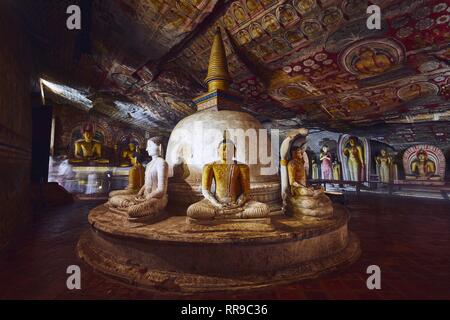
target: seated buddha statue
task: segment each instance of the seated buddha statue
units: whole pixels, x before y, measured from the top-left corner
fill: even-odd
[[[287,208],[293,216],[300,217],[312,217],[316,219],[320,219],[329,218],[333,213],[333,207],[330,199],[325,194],[322,188],[315,189],[307,186],[306,172],[305,167],[305,161],[303,158],[303,149],[300,147],[294,147],[292,151],[291,159],[288,163],[287,167],[290,190],[290,195],[287,200]]]
[[[161,216],[164,208],[166,207],[168,200],[167,192],[168,178],[168,164],[161,156],[161,143],[157,138],[152,138],[147,141],[147,152],[152,158],[151,162],[146,165],[144,184],[136,194],[117,195],[110,198],[107,204],[112,211],[125,215],[131,220],[143,218],[156,218]]]
[[[245,164],[239,163],[233,159],[236,149],[234,144],[231,140],[224,139],[219,143],[218,148],[219,160],[205,165],[202,174],[202,192],[204,199],[191,205],[187,210],[187,216],[193,219],[203,220],[210,219],[242,219],[267,217],[270,211],[268,205],[250,199],[250,178],[249,167]],[[212,184],[214,180],[216,190],[212,191]]]
[[[86,124],[81,130],[83,138],[76,141],[74,145],[75,148],[74,153],[74,158],[70,159],[70,163],[77,164],[92,164],[90,163],[99,164],[108,164],[110,160],[106,159],[102,159],[102,146],[100,142],[94,139],[94,127],[90,124]]]
[[[128,184],[126,188],[122,190],[115,190],[110,192],[109,195],[110,198],[115,196],[122,195],[126,195],[137,194],[144,184],[145,178],[145,169],[141,163],[137,152],[135,152],[130,158],[133,166],[131,168],[129,172],[128,179]]]
[[[420,149],[416,155],[417,158],[411,162],[411,170],[412,176],[406,177],[409,179],[413,178],[420,179],[428,179],[439,178],[436,174],[436,166],[434,162],[429,159],[426,150]]]
[[[128,146],[126,149],[122,150],[120,157],[120,166],[122,167],[126,167],[132,165],[133,159],[132,161],[133,155],[133,154],[137,152],[137,149],[135,144],[129,141]]]

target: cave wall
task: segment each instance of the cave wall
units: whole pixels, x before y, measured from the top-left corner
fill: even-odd
[[[0,211],[0,249],[4,247],[12,238],[31,218],[31,195],[30,188],[31,154],[31,76],[32,65],[28,38],[23,29],[22,22],[4,1],[0,1],[0,10],[1,14],[0,25],[0,37],[1,41],[0,50],[0,175],[0,203],[2,207]]]

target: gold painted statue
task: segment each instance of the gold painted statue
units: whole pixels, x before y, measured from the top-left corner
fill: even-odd
[[[111,191],[109,194],[110,198],[115,196],[122,195],[126,195],[137,194],[144,184],[145,178],[145,169],[139,160],[137,152],[135,152],[130,158],[133,165],[129,172],[128,179],[128,184],[126,188],[127,189]]]
[[[130,142],[129,144],[128,142],[128,147],[121,152],[121,157],[120,166],[123,167],[129,166],[133,164],[133,156],[137,151],[136,145],[134,143]]]
[[[270,210],[268,205],[250,199],[250,175],[249,168],[246,164],[238,163],[233,158],[236,150],[233,142],[224,138],[220,143],[218,147],[219,160],[205,165],[202,174],[202,192],[204,199],[191,205],[187,211],[188,217],[199,220],[214,219],[235,219],[258,218],[267,217]],[[215,190],[212,192],[212,184],[214,180]]]
[[[357,144],[357,140],[354,136],[349,139],[349,144],[343,151],[344,155],[348,158],[347,163],[349,172],[350,180],[353,181],[362,181],[363,179],[362,175],[364,164],[364,159],[363,148]]]
[[[384,183],[389,183],[390,181],[390,171],[392,160],[390,156],[387,153],[385,149],[381,149],[380,154],[375,158],[379,173],[380,181]]]
[[[413,160],[411,164],[411,171],[413,175],[420,179],[429,178],[435,176],[436,170],[436,166],[434,162],[428,159],[428,155],[426,151],[422,149],[417,152],[417,159]]]
[[[292,151],[292,160],[289,161],[287,167],[290,190],[290,196],[287,201],[288,210],[296,217],[312,217],[316,219],[322,219],[331,217],[333,213],[333,207],[330,199],[325,194],[322,188],[315,189],[307,186],[305,165],[305,161],[303,158],[304,150],[300,147],[294,147]]]
[[[168,200],[167,192],[168,178],[168,164],[161,156],[161,143],[155,138],[150,138],[147,143],[147,151],[152,158],[151,162],[146,165],[145,174],[145,180],[144,184],[140,189],[137,194],[121,195],[114,196],[109,200],[108,205],[112,211],[125,215],[130,219],[149,218],[157,218],[161,216],[164,208],[166,207]]]
[[[87,124],[81,129],[83,137],[83,139],[80,139],[75,142],[74,158],[70,160],[70,163],[77,164],[81,164],[85,163],[88,164],[92,162],[96,164],[105,164],[109,163],[109,160],[100,158],[102,157],[102,146],[100,142],[94,139],[94,129],[92,124]]]

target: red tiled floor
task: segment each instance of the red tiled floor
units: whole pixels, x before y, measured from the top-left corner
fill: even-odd
[[[181,296],[168,293],[157,293],[138,290],[106,278],[95,273],[77,258],[75,248],[79,235],[89,227],[86,217],[88,212],[97,203],[77,202],[69,207],[54,209],[40,214],[35,223],[11,246],[0,255],[0,298],[83,299],[232,299],[427,299],[450,299],[450,202],[435,200],[396,198],[387,198],[365,195],[358,199],[350,198],[348,206],[352,217],[349,224],[351,230],[357,234],[361,241],[362,255],[357,262],[345,269],[321,277],[263,290],[229,294],[204,294],[192,296]],[[82,290],[69,291],[66,287],[66,267],[73,264],[81,265],[82,273]],[[368,290],[366,286],[366,267],[374,263],[381,268],[381,290]]]

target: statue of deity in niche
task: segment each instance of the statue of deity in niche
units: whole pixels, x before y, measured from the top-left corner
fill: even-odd
[[[115,196],[122,195],[126,195],[137,194],[144,184],[145,180],[145,169],[141,163],[139,158],[139,154],[135,151],[130,157],[132,165],[129,172],[128,179],[128,184],[125,190],[117,190],[109,192],[109,197],[111,198]]]
[[[146,165],[145,174],[145,182],[137,194],[127,195],[120,195],[114,196],[109,200],[108,205],[115,211],[125,215],[130,219],[149,218],[156,218],[161,216],[163,210],[166,206],[168,201],[167,191],[168,179],[168,163],[161,157],[162,151],[161,152],[162,145],[158,138],[152,138],[147,141],[147,152],[152,158],[151,162]]]
[[[311,163],[312,163],[311,167],[312,173],[311,171],[312,175],[312,180],[318,180],[319,178],[319,171],[318,164],[317,164],[315,159],[313,159]]]
[[[436,170],[436,166],[434,162],[428,158],[428,154],[425,150],[421,149],[417,153],[416,157],[418,158],[411,162],[411,171],[414,176],[420,179],[431,178],[435,176]]]
[[[264,16],[262,20],[262,25],[265,30],[272,33],[280,29],[280,26],[276,19],[272,14],[267,14],[269,15]]]
[[[264,35],[264,32],[262,28],[259,24],[255,23],[254,23],[250,26],[249,31],[250,29],[250,34],[253,39],[255,39],[259,38]]]
[[[362,181],[364,178],[363,172],[364,168],[364,156],[363,149],[357,142],[357,138],[352,136],[349,140],[348,145],[344,148],[343,152],[347,159],[347,163],[349,175],[351,181]]]
[[[94,135],[95,131],[93,123],[86,123],[81,129],[81,131],[83,138],[75,141],[74,146],[74,158],[70,160],[70,163],[77,164],[92,164],[90,163],[99,164],[108,164],[109,160],[100,158],[102,157],[102,144],[98,141],[94,139]]]
[[[328,145],[324,145],[321,150],[320,154],[321,168],[321,173],[322,179],[327,180],[331,180],[332,178],[332,167],[331,154],[328,149]]]
[[[298,17],[294,9],[294,8],[289,5],[283,5],[285,6],[280,6],[278,10],[278,16],[279,20],[282,24],[286,26],[292,23],[298,19]]]
[[[246,164],[238,163],[233,159],[236,151],[235,143],[225,138],[218,145],[219,160],[205,165],[202,174],[202,192],[204,199],[191,205],[187,210],[187,216],[193,219],[202,220],[221,219],[258,218],[267,217],[270,211],[268,205],[250,199],[250,175],[249,168]],[[212,191],[213,180],[215,185],[215,190]]]
[[[381,148],[380,152],[380,156],[379,154],[375,159],[377,166],[379,174],[380,181],[384,183],[389,183],[390,181],[391,172],[390,172],[392,161],[391,157],[388,155],[386,150]]]
[[[223,20],[225,25],[228,30],[231,30],[235,28],[236,24],[236,23],[232,17],[231,18],[228,14],[226,15],[225,15]]]
[[[333,213],[333,207],[331,201],[325,194],[322,188],[315,189],[313,188],[307,187],[304,155],[304,150],[300,147],[293,147],[291,151],[291,159],[288,163],[287,167],[290,190],[290,197],[288,197],[287,202],[288,209],[295,217],[312,217],[316,219],[322,219],[331,217]]]
[[[333,169],[333,180],[341,180],[341,168],[339,163],[335,160],[332,167]]]
[[[359,52],[359,57],[355,63],[355,67],[361,74],[372,76],[380,74],[387,71],[393,67],[393,65],[388,55],[380,52],[375,52],[372,48],[362,47]]]

